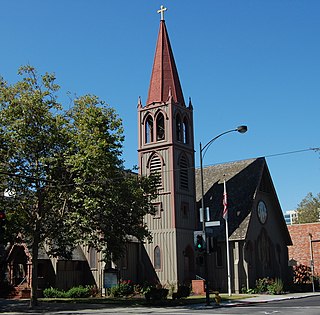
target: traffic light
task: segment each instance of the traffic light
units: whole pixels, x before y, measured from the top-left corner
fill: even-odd
[[[203,232],[201,231],[195,231],[194,234],[194,244],[195,250],[200,252],[204,251],[206,247],[205,236]]]
[[[198,236],[197,234],[196,247],[198,251],[202,251],[203,249],[203,244],[204,246],[203,241],[202,235],[199,234]]]
[[[0,210],[0,225],[1,227],[5,225],[6,221],[6,215],[4,210]]]

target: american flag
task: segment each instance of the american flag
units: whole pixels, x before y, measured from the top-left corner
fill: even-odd
[[[227,193],[226,186],[226,182],[224,179],[224,186],[223,201],[223,207],[224,205],[223,212],[223,217],[226,221],[228,219],[228,215],[227,202]]]

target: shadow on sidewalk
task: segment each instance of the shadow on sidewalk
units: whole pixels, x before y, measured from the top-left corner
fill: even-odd
[[[89,310],[106,308],[110,308],[119,307],[119,305],[101,304],[96,304],[78,303],[72,302],[74,303],[52,302],[45,302],[39,301],[39,305],[30,310],[29,304],[29,300],[8,300],[2,299],[4,300],[0,300],[0,313],[5,313],[14,312],[30,314],[39,313],[49,312],[66,311]]]

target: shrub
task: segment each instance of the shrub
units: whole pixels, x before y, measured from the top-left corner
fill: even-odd
[[[311,268],[305,265],[301,264],[297,266],[294,266],[293,269],[293,274],[294,272],[293,278],[293,282],[296,283],[300,284],[301,283],[311,283],[311,279],[312,275]]]
[[[254,293],[263,293],[276,294],[280,294],[283,290],[284,285],[283,284],[282,280],[278,278],[274,279],[268,278],[261,278],[256,281],[256,288],[254,289]]]
[[[92,295],[92,291],[91,287],[87,286],[88,287],[79,286],[78,287],[74,287],[70,289],[66,292],[62,290],[60,290],[56,288],[48,288],[44,289],[43,294],[45,298],[84,298],[89,297]]]
[[[143,295],[144,295],[150,291],[154,286],[154,285],[148,282],[143,282],[145,283],[138,285],[140,284],[134,285],[134,294]]]
[[[271,294],[279,294],[283,292],[283,283],[281,279],[277,278],[273,281],[271,281],[267,287],[267,292]]]
[[[159,283],[155,286],[158,288],[162,288],[162,287],[167,289],[169,290],[168,292],[168,296],[173,296],[174,293],[176,289],[176,284],[173,282],[169,282],[169,281],[163,286]]]
[[[43,294],[45,298],[62,298],[66,297],[66,293],[64,291],[54,288],[50,287],[52,288],[47,288],[43,290]]]
[[[134,293],[134,287],[131,281],[129,280],[122,280],[124,281],[120,281],[119,285],[111,288],[111,295],[115,297],[125,297]]]
[[[146,300],[162,300],[167,298],[169,291],[168,289],[162,288],[153,288],[155,287],[151,288],[150,289],[149,291],[145,293],[145,296]]]
[[[96,285],[88,287],[90,291],[90,296],[95,297],[101,297],[101,292],[99,288]]]
[[[268,278],[261,278],[256,281],[256,285],[255,292],[258,293],[266,293],[268,290],[268,286],[270,283],[270,279]]]
[[[79,287],[74,287],[70,289],[65,293],[65,297],[70,298],[86,298],[91,296],[91,291],[90,287],[77,286]]]

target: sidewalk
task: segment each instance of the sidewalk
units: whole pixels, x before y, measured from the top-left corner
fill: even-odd
[[[320,292],[304,292],[302,293],[290,293],[278,295],[262,294],[257,295],[255,294],[254,293],[252,297],[246,297],[248,296],[247,294],[245,298],[237,300],[223,301],[220,306],[234,306],[246,304],[259,303],[264,303],[274,301],[286,300],[291,299],[296,299],[314,296],[320,296]]]
[[[233,307],[249,305],[249,304],[264,303],[278,301],[282,300],[297,299],[315,296],[320,296],[320,292],[306,292],[302,293],[290,293],[278,295],[262,294],[252,294],[252,297],[248,297],[245,293],[243,299],[241,297],[238,299],[228,301],[224,300],[218,306],[212,298],[209,305],[199,304],[195,304],[192,308],[199,309],[206,309],[224,307]]]
[[[38,313],[46,314],[50,314],[63,311],[72,312],[72,311],[77,312],[84,310],[90,310],[104,309],[109,311],[106,313],[117,313],[120,309],[127,310],[130,308],[137,308],[133,306],[118,305],[98,304],[74,303],[68,303],[40,302],[40,306],[32,310],[29,309],[29,300],[10,300],[0,299],[0,313],[5,314],[40,314]],[[288,299],[296,299],[314,296],[320,296],[320,292],[310,292],[306,293],[291,293],[279,295],[270,295],[266,294],[260,295],[252,295],[252,297],[248,297],[248,295],[243,295],[243,297],[236,300],[223,301],[220,305],[216,305],[212,298],[211,300],[211,305],[207,306],[204,304],[190,304],[178,306],[178,308],[206,309],[222,307],[235,307],[258,303],[263,303]],[[148,306],[140,306],[136,309],[143,310],[148,309]],[[177,309],[177,306],[173,307]]]

